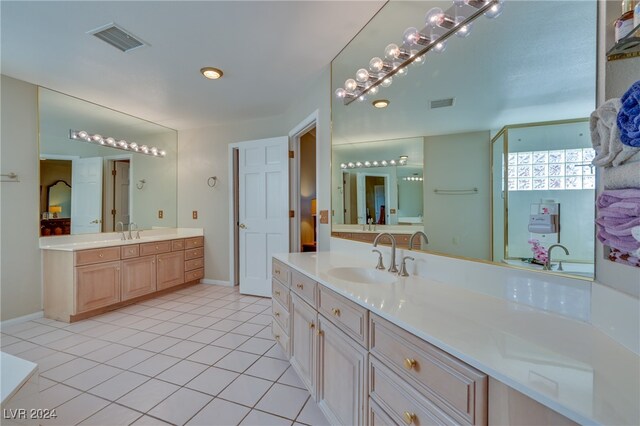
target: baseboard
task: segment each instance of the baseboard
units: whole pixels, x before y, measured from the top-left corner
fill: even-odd
[[[232,286],[230,282],[228,281],[217,280],[207,279],[202,279],[201,278],[200,283],[204,284],[213,285],[229,286],[228,287]]]
[[[37,312],[19,317],[6,320],[0,322],[0,328],[5,328],[17,324],[37,319],[43,318],[44,314],[42,310]]]

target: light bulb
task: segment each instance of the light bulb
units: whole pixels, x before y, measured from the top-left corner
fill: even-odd
[[[371,166],[371,162],[369,161],[365,161],[364,165],[367,167],[370,167]]]
[[[159,154],[161,157],[165,157],[166,156],[166,152],[165,150],[161,150],[160,149]]]
[[[415,50],[411,50],[411,56],[415,58],[411,64],[414,66],[419,66],[424,64],[425,62],[425,55],[423,55],[415,57],[419,51]]]
[[[385,160],[382,160],[381,163],[382,166],[387,166],[388,164],[389,163]]]
[[[339,98],[345,98],[346,94],[346,90],[343,88],[338,88],[335,92],[336,97]]]
[[[471,32],[472,25],[473,24],[469,23],[468,24],[460,26],[460,29],[455,33],[456,35],[457,36],[461,38],[465,38],[469,36]]]
[[[344,87],[347,93],[353,93],[357,88],[357,82],[353,79],[349,79],[345,81],[345,85]]]
[[[444,13],[442,9],[437,7],[433,7],[435,8],[430,9],[425,16],[425,25],[433,27],[438,26],[441,21],[444,15]]]
[[[110,137],[106,138],[105,142],[110,145],[112,145],[116,142],[115,141],[113,137]]]
[[[362,95],[357,98],[358,103],[359,102],[365,102],[367,99],[368,98],[364,95]]]
[[[393,80],[392,77],[387,77],[383,79],[380,85],[383,87],[389,87],[392,83]]]
[[[88,137],[88,133],[85,131],[81,131],[77,133],[77,137],[82,139],[86,139]]]
[[[144,153],[147,153],[148,151],[148,147],[145,145],[141,145],[139,149]]]
[[[151,147],[150,151],[153,155],[157,155],[158,153],[158,149],[155,147]]]
[[[378,161],[374,161],[373,160],[372,165],[377,167],[379,165]]]
[[[98,134],[94,134],[96,135],[91,136],[91,140],[95,142],[99,142],[99,141],[103,140],[102,136]]]
[[[403,39],[405,43],[411,46],[412,45],[417,44],[417,43],[420,38],[420,34],[416,27],[411,27],[406,29],[403,35]]]
[[[444,41],[440,42],[437,42],[434,47],[433,50],[438,53],[441,53],[445,51],[446,50],[447,42],[448,41]]]
[[[340,167],[342,168],[340,169],[345,169],[347,168],[347,164],[343,163],[341,163]]]
[[[354,168],[355,166],[356,165],[352,162],[349,162],[348,165],[349,168]]]
[[[402,67],[404,68],[400,68],[397,73],[398,76],[406,76],[408,71],[406,67]]]
[[[382,70],[384,65],[384,63],[382,59],[378,57],[373,57],[375,58],[372,58],[369,64],[369,67],[371,71],[378,72]]]
[[[357,167],[361,167],[364,165],[360,162],[356,162],[355,166]]]
[[[120,140],[118,143],[118,146],[123,147],[128,147],[128,143],[124,140]]]
[[[499,3],[492,5],[484,14],[487,18],[492,19],[499,17],[502,14],[503,10],[503,5],[502,1],[499,1]]]
[[[366,82],[368,79],[369,78],[369,74],[367,70],[363,68],[360,68],[356,73],[356,80],[359,82]]]
[[[385,56],[386,58],[391,60],[396,59],[399,53],[399,48],[396,44],[392,43],[385,48]]]
[[[391,160],[390,159],[389,164],[393,166],[394,165],[396,165],[396,161],[395,160]]]
[[[370,88],[368,93],[372,95],[374,95],[378,93],[379,91],[379,87],[377,86]]]
[[[137,143],[133,142],[128,146],[133,150],[136,151],[138,150],[138,146]]]

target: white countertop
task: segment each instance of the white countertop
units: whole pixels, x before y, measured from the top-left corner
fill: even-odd
[[[140,231],[140,239],[122,240],[122,233],[104,233],[41,237],[39,244],[40,249],[45,250],[74,251],[97,248],[136,244],[165,240],[195,237],[204,235],[203,228],[163,228],[158,229],[144,230]],[[129,231],[124,231],[127,236]]]
[[[418,277],[398,278],[394,284],[362,284],[336,279],[327,273],[331,268],[349,266],[373,268],[372,264],[359,258],[346,256],[344,252],[279,254],[274,257],[353,301],[548,407],[581,424],[640,425],[640,357],[616,342],[590,324],[570,319],[516,303]]]
[[[0,400],[2,405],[17,392],[28,379],[37,371],[38,365],[34,363],[0,351],[0,375],[2,379],[0,381]]]

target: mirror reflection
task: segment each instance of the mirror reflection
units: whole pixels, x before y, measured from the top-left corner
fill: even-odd
[[[88,102],[57,92],[39,87],[40,169],[41,197],[40,204],[40,232],[42,236],[104,232],[113,232],[122,225],[126,231],[133,223],[140,229],[176,226],[177,132],[173,130]],[[102,139],[89,142],[71,138],[70,130],[83,130],[93,135],[102,135]],[[131,148],[131,141],[140,146],[155,147],[167,154],[163,157],[144,154]],[[110,145],[116,145],[121,141],[127,141],[126,149],[117,149]]]
[[[444,53],[429,52],[420,66],[409,66],[405,75],[396,74],[390,87],[380,87],[378,94],[348,105],[334,95],[332,103],[332,230],[334,235],[366,241],[359,233],[368,232],[367,218],[376,222],[378,232],[388,226],[394,234],[411,234],[415,229],[425,230],[430,242],[421,248],[443,254],[589,277],[593,276],[593,231],[594,207],[593,170],[586,165],[591,155],[588,125],[584,120],[595,108],[596,56],[596,1],[554,2],[521,1],[505,3],[502,15],[496,19],[478,18],[467,38],[450,37]],[[384,57],[385,46],[392,42],[402,46],[402,35],[408,27],[423,28],[422,18],[431,7],[449,8],[452,1],[390,1],[332,62],[332,94],[375,57]],[[408,156],[410,161],[419,158],[410,174],[420,178],[421,194],[409,196],[412,201],[422,203],[422,209],[404,213],[399,175],[410,167],[396,166],[384,179],[367,186],[367,179],[374,179],[379,167],[340,167],[344,164],[384,159],[381,153],[398,141],[397,157],[417,143],[422,154]],[[567,248],[553,247],[550,262],[539,254],[557,244]],[[385,109],[373,105],[380,99],[389,100]],[[385,217],[381,220],[380,207],[383,200]],[[395,187],[382,182],[396,179]]]

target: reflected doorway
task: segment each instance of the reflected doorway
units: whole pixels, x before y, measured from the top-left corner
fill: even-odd
[[[103,232],[115,232],[117,223],[122,221],[125,230],[128,230],[131,222],[130,209],[130,159],[116,158],[118,159],[106,159],[105,164],[106,174],[105,172],[103,214]]]

